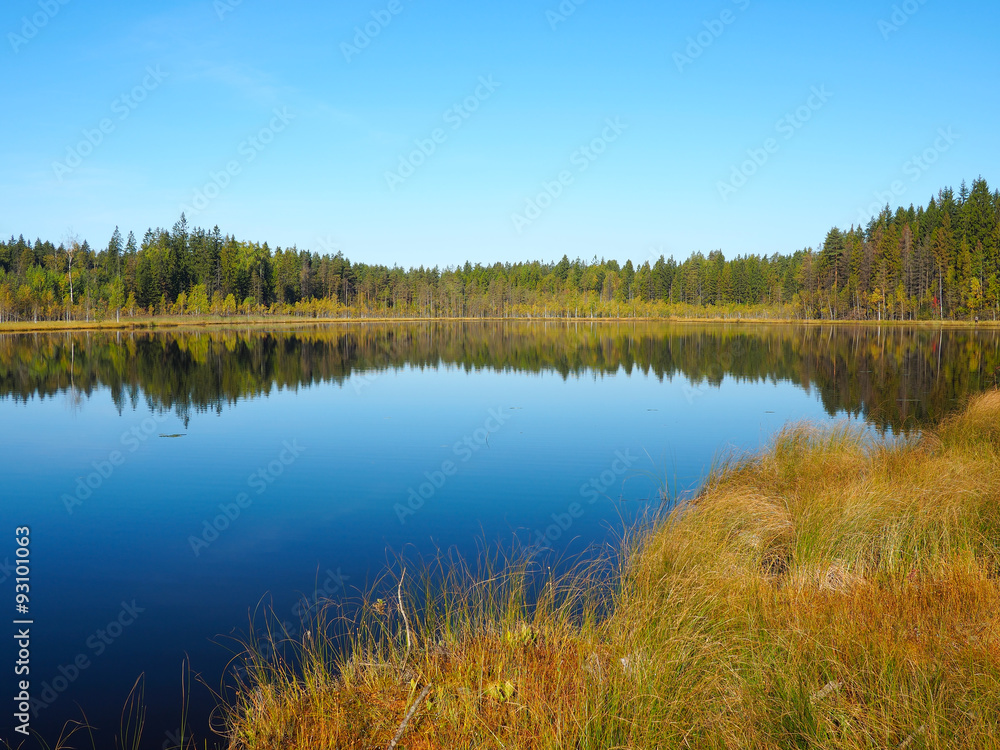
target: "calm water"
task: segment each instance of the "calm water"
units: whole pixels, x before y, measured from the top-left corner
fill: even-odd
[[[263,602],[293,627],[304,603],[355,596],[379,576],[397,552],[415,556],[453,549],[472,558],[482,546],[519,539],[557,556],[614,544],[614,530],[657,504],[657,489],[667,476],[673,492],[694,491],[715,457],[728,450],[757,449],[789,420],[855,418],[882,432],[915,430],[953,410],[967,393],[993,386],[1000,372],[1000,336],[996,331],[588,324],[551,325],[447,324],[306,328],[300,330],[0,336],[0,451],[3,596],[13,598],[14,528],[31,527],[31,694],[44,702],[31,725],[53,739],[64,721],[86,715],[101,730],[99,746],[111,747],[126,697],[140,672],[146,678],[147,746],[161,748],[180,721],[182,664],[185,654],[210,687],[219,688],[233,647],[227,636],[249,632],[251,612]],[[212,703],[207,688],[195,689],[192,719],[201,726]],[[15,688],[8,666],[18,657],[10,644],[4,652],[4,692]],[[8,710],[0,736],[15,738]]]

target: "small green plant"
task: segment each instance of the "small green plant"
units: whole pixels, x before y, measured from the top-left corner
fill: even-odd
[[[503,640],[505,645],[517,648],[522,648],[535,645],[538,639],[538,635],[535,630],[525,623],[518,623],[513,629],[504,631]]]
[[[484,689],[484,695],[495,700],[502,702],[510,701],[513,697],[516,691],[514,683],[510,680],[492,683]]]

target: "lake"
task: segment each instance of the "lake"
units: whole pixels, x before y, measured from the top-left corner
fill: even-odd
[[[102,747],[112,747],[126,696],[141,673],[145,676],[148,748],[168,747],[180,722],[184,659],[206,684],[192,687],[191,720],[201,736],[238,639],[261,626],[265,610],[295,634],[301,614],[328,602],[349,604],[372,585],[392,588],[387,566],[449,552],[474,560],[482,550],[519,544],[554,561],[613,550],[622,527],[662,508],[661,489],[671,498],[695,492],[713,463],[727,453],[757,450],[789,421],[855,420],[877,434],[915,432],[954,410],[968,394],[994,386],[1000,373],[1000,331],[979,329],[550,322],[362,324],[276,328],[0,335],[0,425],[2,429],[2,591],[13,599],[14,527],[30,526],[31,691],[38,711],[31,724],[53,743],[61,725],[85,712]],[[14,739],[9,713],[2,736]],[[18,658],[8,636],[8,665]]]

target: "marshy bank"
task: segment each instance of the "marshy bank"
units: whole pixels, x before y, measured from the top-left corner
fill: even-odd
[[[585,571],[551,582],[533,604],[524,594],[524,569],[477,585],[455,575],[442,594],[415,591],[406,578],[396,600],[380,599],[367,605],[346,653],[313,633],[302,637],[290,659],[249,659],[244,685],[228,708],[230,750],[337,747],[697,748],[981,748],[1000,747],[1000,392],[993,391],[971,400],[965,410],[917,439],[876,443],[856,428],[787,427],[760,455],[734,458],[713,473],[700,495],[630,543],[620,581],[608,587],[589,585]]]

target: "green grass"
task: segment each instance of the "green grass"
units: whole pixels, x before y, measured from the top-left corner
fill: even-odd
[[[269,660],[250,649],[247,678],[225,711],[231,750],[287,748],[385,748],[400,733],[398,748],[996,748],[1000,741],[1000,393],[990,392],[917,441],[875,442],[854,428],[789,427],[760,455],[732,459],[714,473],[699,496],[654,527],[628,540],[620,577],[607,586],[587,568],[547,581],[534,602],[529,560],[475,575],[462,565],[443,564],[416,581],[406,576],[397,596],[369,602],[352,622],[347,645],[322,636],[323,622]]]

